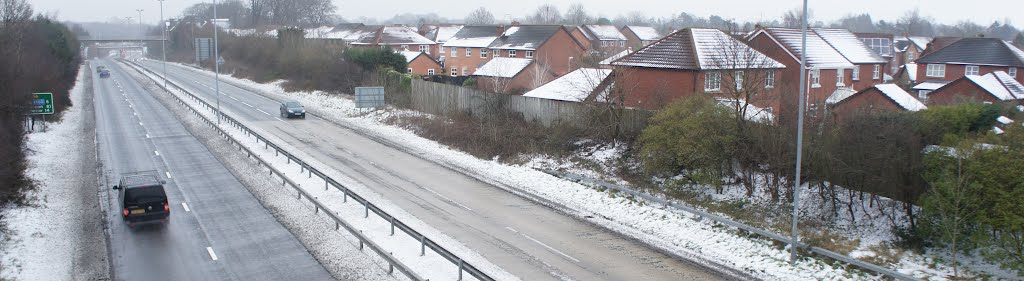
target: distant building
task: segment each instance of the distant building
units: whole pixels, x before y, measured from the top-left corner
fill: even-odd
[[[626,47],[636,50],[653,43],[663,37],[655,28],[647,26],[627,26],[622,27],[620,31],[627,38]]]
[[[1024,87],[1019,80],[1002,71],[996,71],[982,76],[976,75],[970,75],[964,76],[942,86],[927,94],[927,103],[935,105],[951,105],[974,102],[997,103],[1007,103],[1015,105],[1020,105],[1024,99]]]
[[[838,92],[832,96],[827,100],[829,107],[829,112],[840,121],[854,115],[859,114],[882,112],[905,111],[917,111],[926,109],[928,107],[896,84],[879,84],[856,92]]]
[[[425,75],[431,76],[435,75],[439,75],[443,68],[440,63],[435,60],[429,55],[423,52],[403,51],[399,53],[404,56],[408,64],[408,73],[422,76]]]

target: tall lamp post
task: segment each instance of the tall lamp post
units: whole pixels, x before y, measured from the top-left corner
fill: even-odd
[[[164,87],[166,90],[167,84],[167,76],[166,59],[167,61],[166,54],[167,26],[167,23],[164,22],[163,13],[163,4],[165,0],[156,0],[160,2],[160,21],[159,25],[161,26],[162,36],[161,44],[162,56],[162,63],[164,82]]]
[[[139,15],[138,20],[139,18],[139,24],[140,40],[139,40],[141,51],[140,49],[140,54],[144,53],[145,48],[145,44],[143,42],[145,34],[144,29],[143,31],[142,14],[141,14],[144,10],[142,9],[136,9]]]
[[[802,33],[800,79],[798,99],[798,121],[796,151],[796,162],[794,182],[792,234],[790,263],[795,264],[797,257],[797,247],[799,239],[798,228],[799,195],[801,186],[802,147],[803,141],[803,133],[805,109],[805,97],[807,73],[806,65],[808,18],[807,19],[808,7],[808,0],[803,0]]]
[[[219,125],[221,118],[220,101],[219,80],[219,65],[220,65],[218,37],[217,12],[217,0],[213,0],[213,17],[212,24],[213,22],[214,44],[214,54],[215,76],[215,91],[216,97],[217,117],[217,121]]]

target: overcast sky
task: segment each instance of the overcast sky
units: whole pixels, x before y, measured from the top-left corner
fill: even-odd
[[[713,14],[740,21],[750,21],[779,19],[785,11],[800,7],[802,0],[721,0],[705,1],[683,0],[589,0],[571,1],[557,0],[480,1],[487,5],[474,1],[430,0],[388,0],[384,1],[362,0],[333,0],[341,16],[351,20],[363,16],[387,20],[397,13],[435,13],[443,17],[459,19],[480,6],[484,6],[500,20],[506,19],[507,15],[517,18],[527,14],[541,4],[554,2],[564,14],[572,2],[584,3],[591,14],[613,18],[618,14],[636,10],[644,12],[653,17],[663,17],[685,12],[701,17],[706,17]],[[829,22],[849,14],[870,13],[874,20],[895,20],[908,10],[918,7],[922,13],[940,23],[953,24],[963,20],[970,20],[986,26],[997,20],[1001,22],[1008,20],[1019,28],[1024,25],[1024,3],[1020,0],[976,0],[972,1],[936,0],[810,0],[810,7],[814,12],[814,19]],[[155,0],[27,0],[39,12],[57,15],[60,20],[71,21],[106,21],[112,17],[137,17],[136,9],[144,9],[143,22],[154,23],[159,19],[159,2]],[[205,1],[199,0],[166,0],[164,4],[165,17],[178,16],[185,7]]]

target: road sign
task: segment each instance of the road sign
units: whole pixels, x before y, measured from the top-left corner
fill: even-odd
[[[384,107],[385,103],[384,96],[384,87],[355,87],[356,103],[356,108],[379,108]]]
[[[217,64],[219,65],[223,65],[225,62],[223,58],[223,57],[218,56],[217,59]]]
[[[52,93],[34,93],[32,99],[32,108],[29,115],[49,115],[54,114],[53,97]]]
[[[195,42],[196,60],[199,61],[205,61],[212,56],[212,38],[195,38]]]

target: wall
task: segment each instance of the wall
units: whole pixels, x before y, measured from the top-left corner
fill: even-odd
[[[698,89],[703,90],[703,81],[695,71],[659,69],[653,68],[619,67],[615,70],[618,76],[615,81],[625,94],[623,106],[636,107],[657,110],[679,98],[695,94],[698,90],[697,84],[702,88]]]
[[[945,76],[941,78],[935,77],[927,77],[927,64],[918,64],[918,80],[917,78],[918,83],[926,81],[941,81],[943,82],[956,80],[965,76],[966,65],[950,64],[946,64],[945,72]],[[983,75],[997,71],[1001,71],[1009,73],[1009,67],[979,66],[979,75]],[[1021,83],[1024,83],[1024,68],[1017,68],[1017,75],[1016,80]]]
[[[428,69],[434,69],[436,75],[443,75],[443,70],[441,65],[435,61],[428,55],[424,54],[419,56],[409,63],[408,68],[412,69],[412,73],[418,75],[428,75]]]
[[[950,83],[928,94],[927,105],[953,105],[968,102],[999,102],[1000,100],[988,93],[972,82],[967,79],[961,79]]]
[[[856,114],[872,112],[885,112],[904,111],[904,109],[883,94],[875,88],[872,88],[848,98],[840,103],[830,107],[831,114],[839,121]]]
[[[445,68],[444,75],[451,75],[451,68],[457,68],[457,76],[463,76],[462,68],[466,67],[468,72],[466,76],[471,75],[481,66],[492,58],[492,54],[488,53],[486,58],[481,58],[480,53],[481,51],[490,52],[490,50],[486,48],[471,48],[471,54],[466,56],[466,47],[457,47],[456,57],[451,55],[451,47],[447,48],[443,48],[445,59]]]
[[[584,51],[583,47],[574,40],[571,35],[563,29],[560,29],[538,48],[534,55],[537,60],[543,64],[547,65],[556,76],[562,76],[573,70],[570,64],[570,58],[578,60],[582,58]]]
[[[852,71],[848,70],[845,72],[851,72],[848,74],[844,73],[844,75],[848,75],[846,82],[853,81],[852,86],[855,91],[857,91],[869,88],[875,85],[883,83],[885,74],[888,70],[885,64],[879,64],[879,78],[875,79],[873,78],[874,66],[877,64],[864,64],[856,66],[860,69],[860,78],[857,82],[852,80]]]

